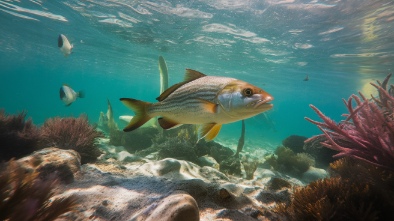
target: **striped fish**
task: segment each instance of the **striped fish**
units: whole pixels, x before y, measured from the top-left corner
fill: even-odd
[[[159,102],[155,103],[151,103],[129,98],[120,98],[121,102],[134,111],[136,115],[124,129],[125,132],[134,130],[141,126],[150,119],[158,116],[158,122],[163,129],[169,129],[174,128],[183,124],[200,124],[200,139],[204,138],[209,141],[215,138],[221,129],[222,124],[230,123],[251,117],[268,110],[274,106],[268,102],[273,100],[272,96],[263,90],[246,82],[233,78],[209,76],[187,68],[184,81],[174,85],[163,92],[157,99]]]
[[[62,34],[61,33],[58,37],[58,46],[61,51],[64,55],[66,57],[72,53],[73,45],[71,44],[70,43],[66,36]]]
[[[59,91],[60,97],[60,99],[64,102],[66,106],[70,106],[77,98],[84,98],[84,93],[83,91],[75,92],[69,85],[65,84],[63,84]]]

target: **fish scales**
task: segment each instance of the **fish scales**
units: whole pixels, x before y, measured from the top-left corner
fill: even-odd
[[[193,112],[195,112],[200,109],[204,109],[202,108],[201,107],[201,100],[198,99],[202,99],[207,100],[205,99],[209,97],[198,97],[196,99],[192,99],[186,100],[183,102],[174,102],[168,103],[170,102],[164,102],[161,104],[154,105],[150,108],[149,113],[149,114],[153,114],[159,116],[156,114],[161,114],[163,113],[176,111],[180,111],[188,109],[189,110],[193,110]],[[213,93],[210,97],[216,96]]]
[[[220,90],[219,89],[217,85],[200,85],[202,86],[197,85],[193,85],[189,86],[185,85],[185,87],[182,87],[175,91],[173,95],[172,93],[166,100],[175,99],[190,98],[191,96],[195,97],[194,95],[197,93],[207,93],[212,92],[216,93]]]
[[[202,99],[211,101],[215,98],[217,94],[217,90],[214,90],[210,91],[206,91],[194,92],[190,94],[179,97],[174,97],[163,102],[160,104],[162,105],[167,103],[180,104],[187,102],[191,100],[199,99],[199,101]]]
[[[166,99],[161,102],[152,105],[149,111],[151,115],[152,114],[158,116],[162,113],[167,112],[174,112],[169,115],[175,116],[179,116],[183,113],[175,113],[180,111],[189,110],[193,112],[193,116],[201,116],[200,111],[204,111],[201,105],[201,100],[205,100],[216,104],[217,93],[226,85],[230,82],[236,80],[232,78],[226,78],[220,77],[206,76],[193,81],[186,84],[182,86],[172,93]]]
[[[223,88],[230,82],[235,80],[237,79],[220,77],[209,76],[205,76],[205,77],[200,78],[188,83],[187,83],[179,88],[167,97],[164,101],[170,102],[172,98],[173,99],[177,99],[185,96],[191,98],[196,98],[196,94],[202,95],[200,93],[205,94],[203,93],[213,92],[217,93]],[[210,100],[214,99],[214,97],[213,96]]]

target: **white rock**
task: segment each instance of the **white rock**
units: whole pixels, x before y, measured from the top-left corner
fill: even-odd
[[[212,167],[216,169],[219,169],[219,165],[217,161],[212,157],[208,156],[203,156],[198,158],[199,162],[199,165],[202,166],[207,166]]]
[[[327,171],[323,169],[319,168],[316,168],[311,166],[307,171],[303,173],[302,178],[303,181],[307,183],[309,183],[316,180],[321,179],[323,179],[327,177],[328,175]]]
[[[133,154],[128,153],[130,152],[124,151],[122,151],[117,154],[117,158],[119,161],[128,162],[133,162],[137,161],[142,160],[142,158]]]

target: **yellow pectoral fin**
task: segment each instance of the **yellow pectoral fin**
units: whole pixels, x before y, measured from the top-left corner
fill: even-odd
[[[202,99],[198,99],[201,103],[202,106],[204,110],[210,113],[217,113],[218,108],[218,104],[213,103],[209,101]]]
[[[223,125],[219,124],[211,123],[212,124],[208,124],[202,125],[202,126],[200,130],[200,139],[205,138],[206,141],[210,141],[214,139],[218,134],[222,126]]]

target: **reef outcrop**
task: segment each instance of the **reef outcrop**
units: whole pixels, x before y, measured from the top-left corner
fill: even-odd
[[[78,200],[78,210],[62,214],[58,218],[69,220],[85,220],[89,219],[104,220],[194,220],[275,220],[276,215],[269,210],[273,203],[288,201],[291,199],[282,191],[291,191],[292,186],[301,184],[288,180],[289,185],[278,190],[268,189],[266,185],[272,177],[276,177],[276,173],[261,168],[257,169],[253,180],[245,180],[239,177],[225,174],[210,166],[199,166],[189,161],[167,158],[160,160],[151,160],[128,153],[125,149],[109,145],[108,139],[101,139],[98,146],[104,153],[96,162],[81,164],[79,153],[73,150],[66,150],[53,147],[41,149],[17,161],[27,173],[36,173],[41,180],[57,179],[57,192],[53,199],[73,197]]]

